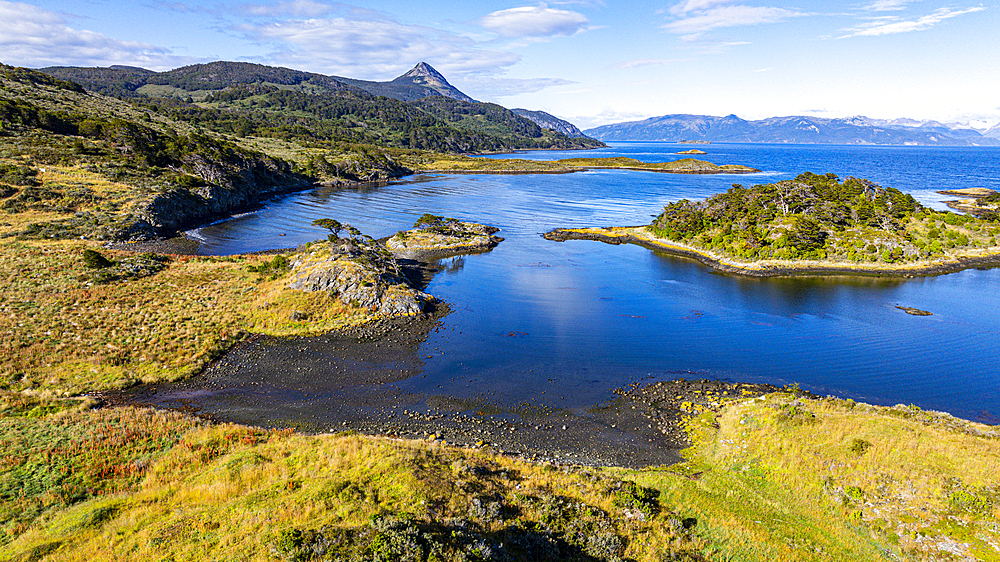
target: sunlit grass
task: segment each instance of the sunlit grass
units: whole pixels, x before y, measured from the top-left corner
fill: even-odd
[[[624,555],[637,561],[660,560],[675,554],[684,559],[703,545],[667,522],[679,516],[664,508],[638,518],[622,506],[619,480],[592,470],[562,470],[499,457],[480,451],[463,451],[420,442],[401,442],[357,436],[300,436],[226,425],[189,429],[145,471],[144,481],[99,496],[44,518],[18,536],[8,549],[11,554],[37,552],[51,548],[47,560],[156,560],[166,555],[179,560],[231,559],[274,560],[273,548],[284,530],[337,529],[365,529],[375,515],[408,514],[418,522],[442,524],[458,517],[485,535],[513,529],[527,534],[538,525],[557,530],[591,520],[600,523],[600,528],[623,537]],[[482,519],[469,509],[476,497],[511,505],[508,515]],[[580,518],[578,523],[560,519],[571,512]]]
[[[369,315],[346,307],[325,293],[308,294],[285,289],[281,279],[266,281],[247,267],[266,258],[251,256],[216,258],[173,257],[166,269],[150,277],[95,285],[81,258],[83,250],[94,246],[84,241],[40,242],[8,242],[0,244],[0,282],[6,288],[0,296],[0,344],[6,351],[0,366],[0,386],[13,390],[62,395],[126,386],[142,381],[172,380],[193,374],[249,332],[279,335],[315,333],[371,319]],[[310,321],[292,320],[295,311],[308,313]],[[112,260],[128,254],[104,251]]]
[[[958,540],[980,559],[997,560],[1000,531],[997,520],[1000,503],[1000,435],[994,428],[905,407],[879,408],[837,400],[797,400],[785,393],[727,407],[717,419],[708,413],[691,421],[695,444],[688,452],[689,462],[661,472],[647,471],[634,476],[640,483],[661,489],[668,501],[700,518],[700,536],[712,544],[712,553],[726,560],[877,560],[891,552],[916,558],[941,556],[949,540]]]

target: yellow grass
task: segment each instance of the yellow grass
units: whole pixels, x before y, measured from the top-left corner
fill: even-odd
[[[176,255],[165,270],[147,278],[94,285],[81,259],[82,250],[96,246],[85,241],[35,242],[10,242],[0,243],[0,281],[6,289],[0,295],[0,345],[6,350],[0,366],[0,383],[11,389],[61,395],[125,386],[141,381],[171,380],[195,373],[248,332],[281,335],[315,333],[369,319],[360,311],[349,310],[325,293],[307,294],[283,288],[281,278],[265,283],[258,274],[248,272],[248,265],[265,261],[263,257],[194,258]],[[291,321],[293,311],[309,312],[311,321]],[[120,259],[127,254],[105,250],[111,259]]]
[[[838,400],[795,399],[784,393],[727,406],[716,419],[710,413],[691,421],[696,444],[688,453],[689,462],[664,472],[646,471],[636,477],[641,484],[657,486],[683,511],[695,512],[706,525],[706,534],[720,558],[739,560],[795,559],[800,560],[882,560],[886,550],[917,559],[940,556],[950,541],[962,543],[961,549],[981,559],[1000,559],[1000,528],[997,524],[1000,478],[1000,433],[994,428],[905,407],[880,408]],[[956,498],[964,497],[959,490],[994,500],[979,512],[957,507]]]
[[[665,521],[676,516],[667,510],[646,521],[622,516],[613,491],[616,480],[592,471],[564,471],[472,451],[461,451],[418,442],[401,442],[355,436],[296,436],[275,433],[264,442],[248,429],[229,425],[190,430],[172,449],[152,465],[140,487],[130,492],[98,498],[59,512],[21,535],[6,550],[9,556],[58,545],[45,560],[220,560],[274,560],[271,549],[282,532],[291,528],[318,529],[328,526],[350,530],[366,526],[373,516],[388,513],[411,513],[418,521],[443,522],[450,517],[467,517],[473,497],[500,498],[506,503],[521,505],[515,520],[482,521],[484,532],[498,532],[520,522],[545,521],[545,508],[530,502],[530,498],[552,498],[560,502],[580,502],[585,508],[613,515],[612,526],[628,538],[627,557],[638,561],[652,560],[701,548],[699,540],[676,533]],[[488,467],[489,473],[476,472],[476,467]]]

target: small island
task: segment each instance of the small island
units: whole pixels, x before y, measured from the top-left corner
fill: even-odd
[[[594,158],[573,158],[550,161],[511,159],[492,159],[442,155],[432,155],[410,164],[413,170],[425,173],[485,173],[508,174],[566,173],[599,169],[610,169],[685,174],[741,174],[758,173],[762,170],[746,166],[731,164],[717,165],[710,162],[689,158],[668,162],[650,163],[626,157]]]
[[[463,221],[453,218],[425,214],[415,222],[413,229],[399,232],[386,240],[385,244],[387,249],[398,258],[405,259],[429,260],[453,255],[486,252],[500,243],[504,239],[493,235],[500,230],[495,227]]]
[[[668,205],[651,225],[628,227],[557,229],[543,235],[550,240],[590,239],[616,244],[632,243],[677,255],[693,258],[721,271],[759,277],[798,275],[872,275],[903,276],[932,275],[1000,263],[1000,224],[995,213],[986,211],[977,216],[934,211],[919,204],[912,196],[853,176],[842,181],[834,174],[820,175],[806,172],[791,180],[750,187],[734,184],[730,190],[699,202],[684,200]]]
[[[1000,193],[987,188],[968,188],[966,189],[946,190],[938,191],[940,194],[960,197],[963,199],[946,201],[945,202],[949,207],[959,211],[975,215],[994,214],[1000,211]]]
[[[399,232],[383,241],[375,240],[348,224],[329,218],[316,219],[312,225],[330,230],[327,242],[320,241],[307,244],[288,257],[280,256],[290,272],[276,276],[285,290],[312,292],[325,291],[345,306],[363,311],[373,318],[385,318],[425,313],[436,299],[415,287],[405,272],[406,262],[431,260],[446,256],[484,252],[493,248],[504,239],[494,236],[497,228],[424,213],[416,222],[413,229]],[[301,311],[292,311],[293,320],[308,321],[311,314]],[[340,232],[347,232],[347,237],[341,237]]]
[[[695,149],[686,150],[674,153],[680,155],[704,155],[708,153],[701,150]]]

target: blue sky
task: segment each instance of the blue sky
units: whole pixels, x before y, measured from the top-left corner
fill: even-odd
[[[106,66],[119,63],[159,70],[214,60],[247,61],[362,79],[389,80],[424,60],[442,72],[452,83],[476,99],[549,112],[585,127],[672,113],[723,115],[733,113],[748,119],[785,115],[899,117],[988,125],[1000,122],[1000,5],[965,0],[863,0],[853,3],[807,0],[754,0],[576,1],[556,2],[387,0],[340,2],[313,0],[140,0],[123,9],[120,0],[59,0],[0,2],[0,63],[32,67],[55,65]]]

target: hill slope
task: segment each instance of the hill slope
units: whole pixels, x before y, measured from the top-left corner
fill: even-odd
[[[532,121],[543,128],[551,129],[570,137],[585,137],[582,131],[570,122],[563,120],[543,111],[536,111],[519,108],[510,110],[515,113]]]
[[[184,67],[161,73],[126,67],[96,68],[51,67],[43,71],[64,80],[78,81],[91,91],[132,99],[179,121],[192,122],[217,132],[241,136],[271,137],[302,142],[346,142],[457,153],[499,152],[522,149],[602,147],[598,141],[574,139],[560,133],[542,133],[534,123],[493,104],[480,104],[451,86],[444,77],[424,62],[392,82],[371,82],[339,78],[289,69],[248,63],[216,62]],[[478,119],[473,115],[504,116],[500,118]]]

